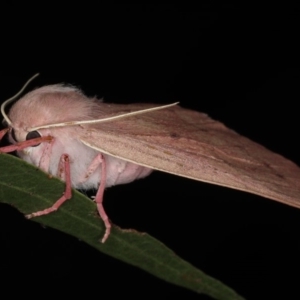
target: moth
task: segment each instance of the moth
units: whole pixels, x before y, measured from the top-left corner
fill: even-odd
[[[0,152],[8,152],[17,151],[18,156],[52,175],[60,178],[66,182],[65,193],[51,207],[27,215],[27,219],[56,211],[67,200],[71,198],[71,187],[82,189],[98,188],[95,200],[99,213],[106,227],[102,242],[109,237],[111,225],[103,206],[104,189],[109,186],[128,183],[147,176],[154,170],[162,171],[196,180],[223,186],[252,193],[296,207],[300,208],[300,169],[296,164],[229,129],[221,123],[212,119],[205,114],[180,107],[177,103],[157,107],[151,104],[133,104],[127,105],[107,104],[96,98],[88,98],[77,88],[60,84],[41,87],[30,92],[17,101],[6,114],[5,107],[20,95],[34,76],[24,86],[19,93],[4,102],[1,107],[1,112],[8,127],[0,132],[0,139],[7,133],[12,145],[0,148]]]

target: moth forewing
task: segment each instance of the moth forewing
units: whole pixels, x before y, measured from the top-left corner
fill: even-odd
[[[185,109],[178,106],[174,106],[162,111],[150,112],[146,115],[139,115],[121,120],[117,120],[113,123],[105,123],[91,127],[85,127],[86,133],[80,136],[80,140],[88,146],[107,154],[150,168],[197,180],[232,188],[252,193],[300,208],[300,169],[296,164],[227,128],[221,123],[211,119],[205,114]]]

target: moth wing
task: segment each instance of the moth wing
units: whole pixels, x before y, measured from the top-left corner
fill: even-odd
[[[84,130],[80,135],[80,140],[88,146],[115,157],[157,170],[201,181],[223,186],[256,194],[300,208],[300,169],[297,165],[281,156],[270,151],[264,147],[238,134],[221,123],[210,118],[205,114],[185,109],[178,106],[95,125],[82,126]],[[105,110],[101,117],[128,112],[128,107],[120,105],[103,105]],[[146,108],[150,105],[130,105],[130,111]]]

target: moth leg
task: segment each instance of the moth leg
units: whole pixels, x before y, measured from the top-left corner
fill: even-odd
[[[106,163],[104,158],[102,154],[98,154],[97,156],[100,156],[102,160],[101,167],[101,178],[100,185],[97,192],[95,199],[95,201],[97,205],[98,211],[104,223],[106,228],[105,233],[102,239],[102,243],[104,243],[109,236],[110,235],[111,227],[108,217],[104,209],[103,204],[103,199],[104,191],[106,184]]]
[[[48,172],[49,170],[50,161],[52,149],[53,144],[54,140],[54,137],[51,142],[46,145],[41,156],[39,163],[39,168],[45,172]],[[60,160],[60,165],[62,162],[62,157]]]
[[[26,215],[26,218],[30,219],[31,218],[48,214],[57,210],[64,202],[72,197],[71,187],[70,166],[69,157],[66,153],[61,156],[60,162],[59,169],[63,169],[61,173],[65,173],[65,180],[66,184],[65,191],[62,197],[57,200],[54,204],[54,205],[46,209]]]
[[[99,214],[105,225],[106,230],[104,235],[102,239],[102,243],[104,243],[108,237],[110,233],[111,229],[111,225],[108,218],[103,206],[103,199],[104,191],[106,184],[106,163],[104,158],[102,154],[100,152],[93,160],[85,173],[83,177],[82,182],[86,181],[94,172],[101,163],[101,178],[100,185],[97,192],[95,197],[94,200],[96,203]]]
[[[51,142],[53,139],[53,137],[49,136],[43,136],[45,137],[41,137],[19,142],[15,144],[3,147],[0,148],[0,153],[7,153],[15,151],[20,151],[28,147],[37,145],[43,142]]]
[[[93,160],[86,171],[81,177],[80,182],[82,183],[88,180],[90,176],[91,176],[104,160],[103,156],[100,152]]]
[[[1,141],[3,137],[9,130],[9,128],[6,128],[0,131],[0,141]]]

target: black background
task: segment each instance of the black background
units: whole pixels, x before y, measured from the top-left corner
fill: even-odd
[[[205,112],[238,132],[300,164],[299,151],[298,109],[300,68],[299,61],[299,15],[292,9],[288,11],[248,12],[229,4],[218,7],[209,4],[198,8],[179,5],[114,5],[109,7],[84,5],[76,7],[48,6],[31,8],[18,6],[13,19],[2,25],[1,102],[14,95],[29,77],[38,71],[42,74],[29,88],[63,82],[79,86],[87,95],[104,97],[106,101],[117,103],[148,102],[169,103],[179,100],[181,106]],[[300,294],[298,290],[300,210],[264,198],[155,171],[149,178],[126,185],[106,189],[105,208],[111,220],[123,228],[131,228],[147,232],[163,242],[183,258],[210,275],[226,283],[248,299],[298,298]],[[26,221],[18,211],[6,205],[0,205],[0,256],[3,288],[11,283],[24,284],[28,293],[32,293],[38,286],[54,292],[58,288],[70,294],[84,292],[87,297],[95,293],[102,297],[121,295],[135,297],[176,295],[190,299],[209,299],[164,282],[140,270],[103,255],[74,238],[32,222]],[[11,5],[7,13],[16,9]]]

